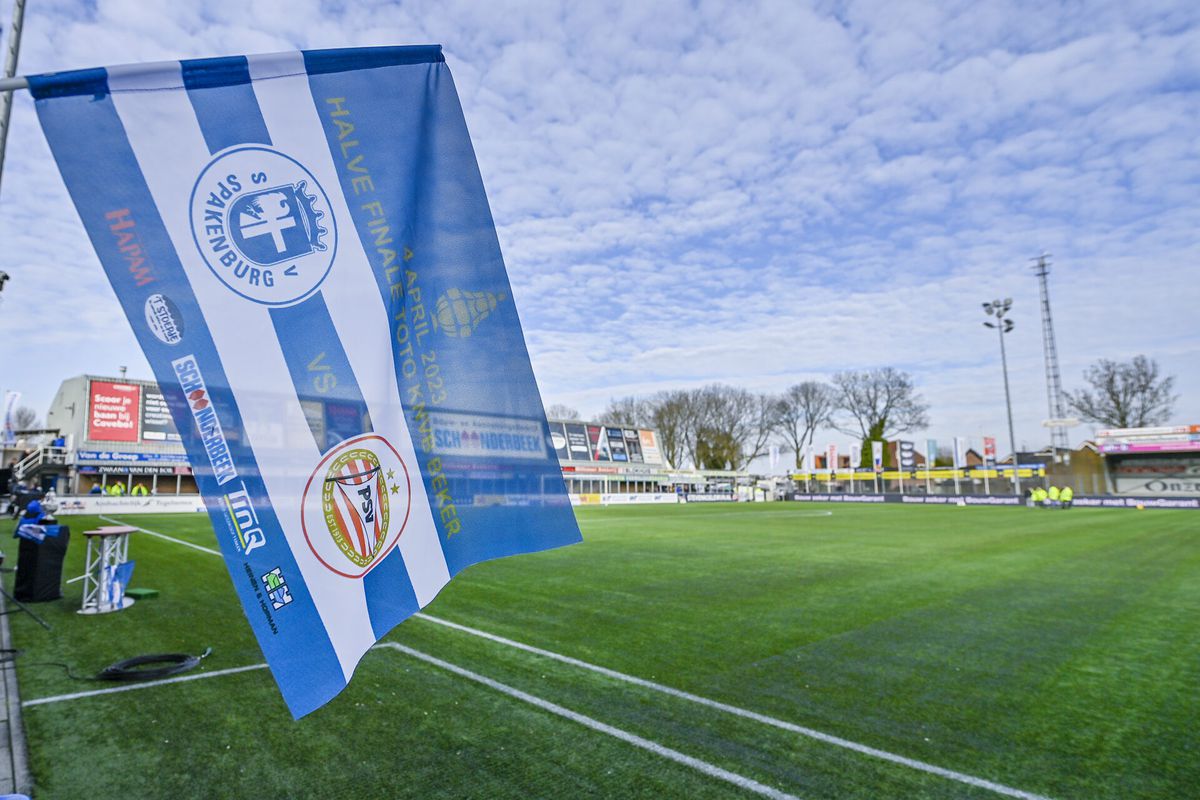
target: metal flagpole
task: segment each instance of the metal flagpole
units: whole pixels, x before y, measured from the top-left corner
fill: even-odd
[[[955,492],[956,496],[961,495],[960,486],[959,474],[960,460],[960,437],[955,436],[953,439],[953,469]]]
[[[812,444],[807,446],[806,460],[805,458],[806,466],[805,475],[806,493],[812,495],[810,479],[812,474],[815,469],[815,465]]]
[[[983,437],[984,457],[984,482],[985,494],[990,494],[989,472],[995,466],[995,449],[994,438],[987,437]],[[989,456],[989,441],[991,444],[990,450],[991,452]]]
[[[872,464],[874,476],[874,490],[876,494],[880,494],[880,475],[882,471],[883,459],[883,441],[872,441]]]
[[[836,467],[837,453],[835,445],[829,445],[827,449],[827,466],[829,470],[828,494],[833,495],[833,490],[834,482],[836,478]]]
[[[856,494],[858,490],[857,482],[858,472],[856,462],[861,460],[861,444],[856,445],[852,444],[850,448],[851,489],[852,493]],[[858,458],[856,460],[856,449]]]
[[[927,439],[926,446],[926,495],[929,495],[931,491],[931,485],[930,474],[933,468],[936,457],[936,446],[931,447],[932,440]]]
[[[3,77],[0,81],[0,180],[2,180],[6,145],[14,90],[28,88],[28,79],[14,77],[16,72],[22,31],[25,0],[14,0],[14,6],[8,50],[6,54]]]

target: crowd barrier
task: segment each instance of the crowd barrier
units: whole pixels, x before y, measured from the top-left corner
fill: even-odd
[[[883,503],[930,505],[979,506],[1020,506],[1025,504],[1024,498],[1011,495],[904,495],[896,493],[880,494],[797,494],[785,499],[802,502]],[[1172,498],[1137,496],[1074,496],[1072,503],[1074,507],[1193,509],[1200,510],[1200,498]]]
[[[608,494],[594,493],[570,494],[571,505],[617,505],[640,504],[673,504],[678,502],[677,496],[673,493],[614,493]]]
[[[107,515],[143,513],[189,513],[202,512],[206,510],[202,497],[196,494],[190,495],[119,497],[99,495],[64,496],[58,498],[57,516],[72,515]]]
[[[201,495],[122,497],[84,495],[60,497],[57,515],[110,515],[144,513],[193,513],[206,511]],[[784,498],[790,501],[871,504],[890,503],[912,505],[1010,506],[1024,505],[1024,499],[1011,495],[904,495],[896,493],[876,494],[796,494]],[[1075,507],[1182,509],[1200,510],[1200,498],[1171,498],[1140,496],[1077,496],[1072,500]],[[613,493],[609,494],[572,494],[569,499],[573,505],[677,504],[684,498],[672,493]],[[733,502],[737,497],[729,493],[688,493],[685,498],[688,503]]]

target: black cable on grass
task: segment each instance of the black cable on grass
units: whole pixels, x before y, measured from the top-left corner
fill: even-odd
[[[53,666],[63,668],[70,679],[82,681],[142,681],[166,677],[187,671],[199,665],[200,661],[211,654],[213,648],[209,647],[199,656],[181,653],[142,655],[120,661],[108,666],[93,676],[79,676],[74,674],[70,665],[60,662],[29,662],[26,666]],[[0,651],[0,662],[3,661],[3,651]],[[20,653],[16,650],[12,657]]]
[[[138,656],[114,663],[97,674],[96,679],[110,681],[139,681],[166,677],[188,671],[199,665],[200,661],[211,653],[211,646],[200,657],[181,653],[145,655]]]

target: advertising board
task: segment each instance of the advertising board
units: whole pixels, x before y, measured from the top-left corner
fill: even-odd
[[[181,438],[174,425],[169,408],[164,397],[160,391],[147,387],[142,394],[141,427],[141,437],[144,442],[180,442]]]
[[[137,385],[95,380],[89,384],[87,438],[92,441],[135,442],[139,441],[139,410],[141,406],[141,387]]]

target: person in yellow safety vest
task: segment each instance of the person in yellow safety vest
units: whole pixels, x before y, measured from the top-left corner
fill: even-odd
[[[112,496],[120,496],[124,494],[124,485],[119,483],[115,483],[109,487],[109,494]]]
[[[1073,500],[1073,490],[1070,486],[1062,488],[1060,495],[1061,507],[1065,509],[1070,508]]]
[[[1045,489],[1037,486],[1033,491],[1032,495],[1035,506],[1042,507],[1047,496],[1047,493]]]
[[[144,496],[148,495],[148,491],[145,485],[139,483],[133,487],[131,492],[131,496]]]
[[[1048,499],[1050,507],[1058,507],[1060,499],[1060,489],[1055,486],[1050,486],[1048,490]]]

